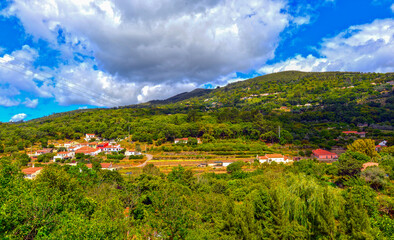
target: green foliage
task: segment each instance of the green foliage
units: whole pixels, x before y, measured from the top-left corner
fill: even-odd
[[[228,173],[236,173],[242,171],[242,167],[246,164],[242,161],[237,161],[235,162],[234,162],[229,165],[228,165],[226,169]]]
[[[121,154],[108,154],[106,155],[107,159],[110,159],[121,160],[125,158],[125,155]]]
[[[136,159],[143,159],[144,157],[144,155],[130,155],[129,158],[129,160]]]
[[[377,167],[369,167],[361,173],[361,177],[363,177],[367,183],[369,183],[372,188],[377,189],[384,187],[387,183],[386,178],[387,178],[386,173],[384,170],[384,169]]]
[[[362,163],[368,161],[369,159],[367,156],[360,153],[358,153],[347,151],[347,152],[341,155],[338,160],[338,173],[343,176],[354,176],[359,174],[361,170],[362,166]]]
[[[348,150],[354,152],[358,152],[370,157],[370,158],[379,156],[375,149],[375,141],[371,139],[356,139],[352,144],[348,145]]]

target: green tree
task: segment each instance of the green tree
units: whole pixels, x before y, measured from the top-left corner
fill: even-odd
[[[387,178],[386,173],[384,170],[384,169],[377,167],[369,167],[361,173],[361,177],[363,177],[367,183],[369,183],[371,187],[375,189],[375,190],[379,189],[383,187],[387,184]]]
[[[226,171],[227,169],[227,172],[231,174],[232,173],[240,172],[242,169],[242,167],[246,164],[242,161],[237,161],[235,162],[234,162],[227,166]]]
[[[364,154],[372,158],[375,157],[379,156],[375,149],[375,141],[371,139],[356,139],[352,144],[348,145],[348,150],[355,152],[359,152]]]
[[[338,173],[341,175],[345,176],[345,175],[349,176],[353,176],[359,174],[361,170],[362,166],[362,162],[360,161],[351,154],[352,153],[346,152],[339,157],[338,162]]]
[[[159,168],[157,168],[154,164],[150,163],[151,164],[146,164],[148,165],[144,166],[143,171],[143,173],[147,174],[156,175],[160,175],[160,171]]]

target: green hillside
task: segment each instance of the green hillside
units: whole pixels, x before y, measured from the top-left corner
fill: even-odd
[[[394,99],[392,82],[394,78],[394,74],[360,73],[342,73],[338,72],[322,73],[283,72],[259,77],[236,83],[210,91],[198,91],[198,95],[187,99],[175,98],[174,103],[164,104],[149,103],[111,109],[79,110],[57,114],[19,124],[2,123],[0,129],[0,146],[13,152],[19,143],[21,149],[33,143],[53,139],[78,139],[86,133],[94,133],[107,139],[124,137],[131,133],[133,139],[143,142],[157,141],[166,142],[178,137],[202,137],[206,139],[228,139],[232,138],[257,139],[269,139],[284,143],[309,143],[324,147],[328,147],[338,144],[323,138],[336,139],[343,130],[358,130],[357,125],[368,124],[368,134],[381,138],[389,138],[392,134],[393,124]],[[288,135],[288,140],[276,138],[279,125]],[[335,129],[326,133],[327,128]]]

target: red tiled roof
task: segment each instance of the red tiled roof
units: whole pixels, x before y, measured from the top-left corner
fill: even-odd
[[[350,134],[364,134],[367,132],[363,132],[351,131],[344,131],[341,133]]]
[[[56,154],[68,154],[70,152],[59,152]]]
[[[314,153],[312,154],[319,155],[338,155],[335,153],[331,152],[321,149],[317,149],[312,151]]]
[[[78,153],[90,153],[95,152],[98,150],[90,147],[81,147],[81,148],[76,150],[75,152]]]
[[[42,167],[34,167],[36,168],[31,167],[29,168],[22,169],[22,172],[27,175],[30,174],[36,173],[38,171],[44,168]]]
[[[266,154],[265,156],[269,158],[283,158],[286,157],[281,154]]]
[[[379,163],[371,162],[366,162],[368,163],[364,163],[362,166],[362,170],[360,171],[363,171],[367,168],[373,166],[379,166]]]

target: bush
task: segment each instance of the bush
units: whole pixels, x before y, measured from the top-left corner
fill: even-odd
[[[129,158],[129,160],[136,159],[143,159],[144,156],[142,155],[130,155]]]
[[[242,167],[246,164],[242,161],[237,161],[232,163],[228,166],[227,167],[227,172],[231,174],[232,173],[238,172],[242,170]]]
[[[121,154],[107,154],[107,159],[110,159],[121,160],[125,158],[125,155]]]

